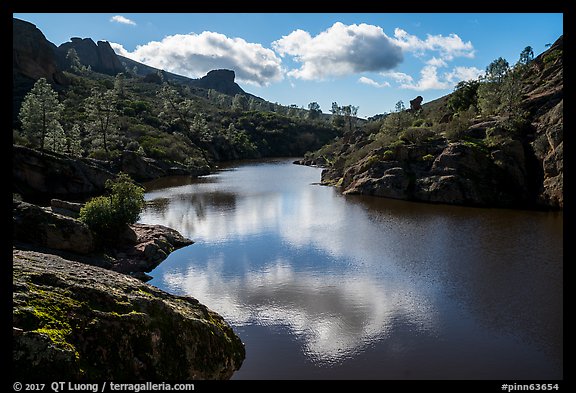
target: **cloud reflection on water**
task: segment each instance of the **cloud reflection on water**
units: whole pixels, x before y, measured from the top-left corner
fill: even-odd
[[[392,329],[397,318],[410,322],[412,329],[432,334],[434,330],[434,315],[432,305],[413,288],[402,287],[403,283],[390,281],[386,287],[370,276],[358,274],[330,275],[311,274],[306,271],[297,271],[289,260],[278,259],[257,270],[246,271],[244,275],[229,277],[222,259],[209,260],[204,268],[191,263],[184,272],[166,272],[162,278],[168,287],[180,292],[192,294],[202,303],[217,311],[235,326],[257,324],[262,326],[279,325],[288,327],[293,335],[303,342],[304,352],[317,361],[333,363],[350,356],[376,340],[385,339]]]
[[[370,198],[343,197],[334,189],[310,185],[319,179],[318,169],[285,165],[253,166],[208,177],[199,182],[146,193],[147,207],[141,218],[142,222],[163,224],[174,228],[195,241],[194,245],[175,252],[153,272],[153,284],[177,293],[193,296],[237,326],[285,326],[307,357],[322,363],[338,363],[359,353],[375,342],[386,343],[388,350],[405,342],[415,345],[411,365],[421,362],[424,376],[431,365],[439,364],[438,352],[445,353],[447,363],[458,361],[464,375],[482,375],[483,369],[495,375],[517,367],[518,376],[532,375],[524,359],[534,359],[530,366],[543,371],[539,375],[557,375],[558,367],[540,359],[542,349],[562,362],[562,226],[557,217],[543,213],[430,205]],[[518,355],[495,365],[492,354],[505,347]],[[433,341],[428,352],[422,349],[427,339]],[[469,367],[482,369],[468,374]]]
[[[352,230],[356,219],[365,220],[365,214],[360,207],[352,208],[342,203],[341,196],[321,186],[310,186],[320,173],[313,169],[308,182],[300,181],[295,189],[290,182],[284,188],[261,181],[251,188],[233,181],[235,177],[226,172],[220,174],[225,190],[218,179],[147,193],[148,205],[142,221],[170,226],[196,241],[194,247],[178,253],[181,259],[176,268],[163,272],[162,281],[172,291],[191,295],[218,312],[234,325],[256,324],[261,326],[282,325],[301,341],[305,354],[321,362],[338,362],[377,340],[385,338],[390,332],[396,320],[400,319],[414,329],[432,334],[434,329],[434,307],[430,302],[432,298],[422,292],[424,285],[419,285],[394,264],[389,253],[374,254],[374,242],[381,244],[395,240],[383,238],[382,233],[358,233]]]

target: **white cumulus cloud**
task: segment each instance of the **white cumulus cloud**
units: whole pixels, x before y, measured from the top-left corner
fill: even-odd
[[[443,60],[435,57],[433,57],[427,61],[426,60],[426,64],[427,64],[438,67],[446,67],[447,65],[446,61]]]
[[[452,71],[445,73],[445,77],[448,81],[452,82],[456,82],[474,80],[478,78],[479,76],[484,75],[484,71],[475,67],[469,67],[457,66]]]
[[[458,82],[463,81],[474,80],[485,72],[475,67],[466,67],[460,66],[454,67],[451,71],[445,72],[440,76],[438,70],[439,67],[431,64],[427,64],[420,70],[420,78],[416,81],[410,76],[400,72],[394,72],[382,73],[383,76],[391,77],[399,84],[399,88],[420,91],[439,89],[452,89]]]
[[[438,78],[437,67],[432,65],[425,65],[420,72],[420,79],[415,83],[412,82],[408,83],[401,84],[400,88],[410,89],[420,91],[435,89],[447,89],[453,86],[447,81],[443,81]]]
[[[301,30],[296,30],[271,44],[281,57],[288,55],[301,64],[300,68],[288,71],[288,75],[301,79],[310,80],[349,75],[354,73],[387,70],[392,69],[404,60],[401,48],[377,26],[365,24],[358,24],[346,25],[340,22],[336,22],[326,30],[313,37],[308,32]]]
[[[153,41],[146,44],[137,46],[134,51],[129,52],[119,44],[111,43],[112,48],[121,55],[150,66],[185,76],[196,78],[204,76],[208,72],[215,69],[230,69],[235,71],[237,80],[244,82],[263,86],[283,79],[282,61],[272,50],[265,48],[260,44],[248,42],[241,38],[230,38],[220,33],[205,31],[199,34],[193,33],[167,36],[160,41]]]
[[[109,42],[110,45],[116,54],[119,55],[130,58],[130,52],[123,47],[123,45],[117,43],[111,42]]]
[[[432,35],[428,34],[425,40],[423,40],[414,35],[412,35],[400,28],[394,29],[394,43],[402,48],[404,51],[411,52],[418,56],[422,56],[427,51],[431,51],[438,52],[441,60],[449,61],[456,57],[462,57],[473,58],[475,54],[474,47],[470,41],[464,42],[457,34],[452,33],[447,36],[439,35]]]
[[[113,22],[130,25],[136,26],[136,22],[133,21],[125,17],[120,15],[116,15],[111,18],[110,21]]]
[[[379,88],[388,87],[390,87],[390,83],[389,83],[385,81],[381,83],[379,83],[370,78],[362,76],[358,80],[360,83],[372,86]]]
[[[405,73],[400,72],[396,71],[387,71],[385,72],[381,72],[380,75],[391,78],[393,80],[398,83],[406,84],[409,83],[413,82],[413,77]]]

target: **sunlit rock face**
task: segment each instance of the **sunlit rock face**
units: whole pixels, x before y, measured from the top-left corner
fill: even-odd
[[[128,276],[105,269],[70,261],[54,255],[29,251],[13,250],[13,352],[14,378],[27,380],[57,378],[68,380],[84,379],[137,380],[229,379],[240,367],[245,357],[244,345],[221,316],[199,303],[196,299],[171,295]]]

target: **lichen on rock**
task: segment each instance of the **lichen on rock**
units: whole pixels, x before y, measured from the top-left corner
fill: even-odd
[[[245,357],[244,344],[222,317],[193,298],[171,295],[127,275],[96,267],[67,260],[58,256],[31,251],[13,250],[13,351],[14,377],[27,380],[57,377],[62,379],[165,380],[208,379],[229,379],[240,367]]]

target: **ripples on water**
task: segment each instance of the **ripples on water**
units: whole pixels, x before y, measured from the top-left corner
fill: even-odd
[[[282,378],[357,379],[551,379],[562,378],[562,271],[563,253],[561,213],[483,209],[413,203],[377,198],[340,195],[335,189],[319,186],[320,169],[292,165],[290,159],[237,165],[202,179],[170,178],[149,186],[146,209],[140,221],[168,225],[196,242],[173,253],[154,272],[151,284],[173,293],[190,295],[225,317],[246,344],[247,359],[233,378],[266,379]]]

